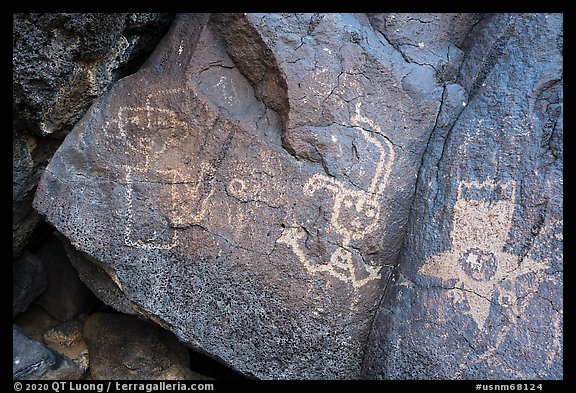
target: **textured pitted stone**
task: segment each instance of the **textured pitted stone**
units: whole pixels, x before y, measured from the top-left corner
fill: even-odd
[[[149,322],[141,320],[134,316],[104,313],[97,313],[88,318],[84,325],[84,335],[88,344],[90,363],[90,375],[92,379],[145,380],[203,379],[207,378],[191,371],[188,350],[183,345],[179,343],[174,335]]]
[[[277,16],[271,15],[217,15],[211,20],[201,16],[178,17],[173,28],[140,72],[119,82],[89,112],[67,138],[47,169],[35,201],[37,209],[85,256],[72,259],[76,266],[97,267],[101,278],[79,273],[103,300],[132,313],[143,315],[174,331],[181,340],[217,358],[246,374],[262,378],[357,378],[370,325],[400,246],[420,161],[438,113],[443,89],[426,67],[408,63],[372,29],[366,16],[340,15]],[[403,85],[421,83],[421,87],[405,90]]]
[[[13,18],[13,41],[14,91],[15,129],[42,136],[50,134],[65,135],[79,119],[95,98],[105,91],[110,84],[121,77],[126,71],[142,62],[141,57],[150,53],[171,22],[172,15],[166,14],[84,13],[14,13]]]
[[[562,36],[562,15],[525,14],[520,15],[496,15],[485,18],[477,25],[464,45],[466,52],[458,80],[470,94],[471,100],[452,127],[439,127],[433,134],[421,170],[405,245],[399,263],[374,324],[364,365],[365,377],[390,379],[563,379],[563,241],[562,50],[557,44]]]
[[[413,27],[390,38],[386,27],[379,24],[385,17],[350,14],[265,15],[180,15],[141,71],[120,81],[94,105],[65,140],[44,174],[34,203],[39,212],[71,242],[68,251],[83,280],[101,299],[126,313],[139,314],[174,332],[180,340],[245,374],[261,378],[355,378],[361,376],[364,359],[379,365],[365,354],[367,346],[381,346],[388,341],[378,324],[371,343],[368,338],[379,303],[393,276],[410,216],[430,202],[415,192],[417,182],[423,187],[422,163],[447,165],[440,141],[447,136],[475,90],[457,78],[478,79],[482,72],[466,64],[463,47],[478,16],[436,17],[427,29],[438,37],[407,53],[401,52],[418,38]],[[512,147],[488,142],[489,147],[515,152]],[[472,61],[483,53],[468,49]],[[503,277],[493,269],[482,274]],[[441,182],[445,188],[453,183],[448,177]],[[491,258],[478,252],[477,261]],[[435,55],[418,54],[431,48]],[[378,370],[365,374],[379,377]]]
[[[109,88],[113,82],[135,70],[150,53],[169,25],[173,16],[169,14],[77,13],[14,13],[13,18],[13,255],[18,257],[41,220],[32,207],[33,193],[40,177],[49,160],[60,144],[62,137],[69,132],[96,98]]]

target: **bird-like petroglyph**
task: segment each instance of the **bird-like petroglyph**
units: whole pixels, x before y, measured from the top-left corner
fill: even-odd
[[[306,252],[303,246],[306,234],[305,229],[299,225],[292,226],[284,229],[282,235],[277,241],[290,247],[309,273],[325,272],[333,277],[345,282],[350,282],[356,289],[373,280],[380,278],[380,267],[368,265],[362,261],[354,263],[355,256],[350,249],[350,245],[353,240],[358,240],[373,232],[381,225],[381,198],[388,182],[392,165],[394,161],[394,151],[393,146],[384,136],[380,127],[370,119],[360,114],[361,103],[357,103],[354,114],[351,118],[351,123],[367,142],[378,150],[379,156],[375,171],[367,190],[354,189],[338,179],[321,174],[313,174],[304,185],[303,190],[304,195],[313,196],[319,189],[325,189],[331,192],[334,199],[330,220],[330,229],[340,236],[341,240],[338,247],[331,255],[328,263],[316,263]],[[364,272],[355,271],[358,265],[363,266]]]
[[[526,311],[531,299],[538,291],[530,290],[527,295],[519,295],[518,290],[527,275],[531,275],[533,284],[536,289],[546,280],[556,284],[556,278],[544,272],[548,267],[546,263],[536,261],[528,255],[520,256],[504,251],[511,227],[515,205],[516,187],[515,182],[498,183],[489,179],[483,182],[473,181],[463,181],[459,184],[457,200],[454,207],[453,227],[451,232],[452,248],[429,258],[420,269],[418,273],[437,278],[446,284],[446,298],[455,304],[463,306],[464,313],[471,316],[480,332],[488,331],[485,327],[492,307],[498,307],[498,312],[502,314],[503,310],[509,315],[508,323],[502,325],[493,338],[493,343],[474,360],[472,364],[482,362],[495,353]],[[552,328],[556,330],[560,329],[561,313],[552,322]],[[540,232],[543,238],[549,235],[547,227]],[[488,200],[488,195],[498,195],[497,199]],[[471,363],[462,364],[460,372]],[[556,332],[553,337],[559,337],[560,333]],[[555,345],[559,345],[556,338]]]
[[[471,181],[463,181],[459,184],[457,200],[454,207],[453,227],[451,233],[452,249],[433,256],[420,268],[420,273],[443,280],[456,280],[456,287],[464,289],[470,308],[469,313],[476,323],[479,329],[483,329],[490,310],[494,291],[499,288],[500,296],[509,297],[514,303],[516,296],[506,296],[499,284],[504,280],[513,280],[525,274],[545,269],[546,265],[527,257],[521,260],[519,256],[503,251],[511,226],[515,203],[516,187],[514,181],[502,184],[487,180],[483,182]],[[499,200],[486,200],[486,194],[500,193]],[[464,196],[465,191],[469,193],[469,197]]]

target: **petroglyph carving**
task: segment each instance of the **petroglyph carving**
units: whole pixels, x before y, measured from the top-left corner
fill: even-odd
[[[355,288],[359,288],[368,282],[380,278],[379,266],[371,266],[362,262],[354,263],[354,256],[350,249],[350,245],[353,240],[359,240],[377,229],[380,223],[381,207],[381,199],[385,188],[388,182],[391,169],[394,159],[394,150],[392,145],[383,134],[379,126],[370,119],[360,114],[361,103],[357,103],[355,113],[351,118],[351,124],[356,128],[366,141],[377,149],[379,156],[374,175],[367,189],[363,190],[351,188],[341,181],[323,174],[315,174],[308,179],[303,188],[304,195],[313,196],[319,189],[326,189],[333,194],[334,201],[331,214],[329,229],[339,235],[342,239],[341,245],[332,254],[328,264],[314,263],[311,258],[306,255],[301,245],[306,235],[305,229],[300,226],[295,226],[285,229],[278,242],[288,245],[310,273],[325,272],[333,277],[346,282],[350,281]],[[358,264],[363,265],[366,274],[365,278],[359,278],[355,268]],[[371,130],[365,129],[362,125],[367,125]]]
[[[555,284],[559,284],[555,278],[545,272],[547,264],[535,261],[528,254],[522,257],[503,251],[511,226],[515,203],[516,186],[514,182],[499,184],[489,179],[483,182],[471,181],[461,181],[458,190],[458,196],[454,209],[453,228],[451,232],[452,249],[433,256],[424,263],[418,272],[446,281],[457,281],[447,293],[447,297],[455,304],[467,305],[469,310],[465,312],[473,318],[479,330],[483,331],[493,303],[499,304],[500,315],[508,315],[508,323],[502,325],[493,337],[493,343],[482,353],[472,361],[463,363],[454,378],[458,378],[465,368],[484,361],[491,356],[498,353],[498,349],[525,314],[530,301],[539,291],[530,290],[528,294],[521,296],[517,293],[519,280],[530,274],[534,288],[539,288],[543,281],[547,280]],[[554,331],[554,346],[560,348],[559,340],[562,310],[553,318],[551,327]],[[556,236],[549,227],[558,227],[557,222],[542,229],[541,234],[543,238]],[[485,200],[486,194],[500,194],[500,200]],[[495,293],[499,295],[494,302],[493,298]],[[545,360],[550,363],[552,358]]]
[[[230,181],[228,189],[231,194],[236,196],[241,198],[246,191],[246,185],[243,179],[235,178]]]
[[[525,256],[522,261],[519,256],[503,251],[511,226],[515,203],[516,186],[514,182],[498,184],[489,179],[482,183],[475,181],[470,182],[462,181],[458,189],[458,197],[454,207],[453,229],[451,233],[452,249],[433,256],[420,268],[420,273],[444,280],[457,280],[456,287],[464,289],[470,309],[469,313],[477,324],[478,328],[482,331],[489,314],[494,291],[498,289],[501,298],[509,299],[512,310],[517,310],[516,294],[508,293],[500,284],[505,280],[515,281],[520,276],[545,269],[546,265]],[[488,193],[500,193],[500,200],[490,201],[480,198]],[[469,197],[462,196],[465,190],[469,193]],[[512,291],[516,285],[511,285]]]
[[[170,249],[178,245],[178,233],[175,229],[185,227],[201,221],[206,213],[206,203],[214,191],[211,179],[215,170],[212,164],[204,162],[198,163],[196,171],[191,170],[191,165],[195,164],[178,146],[186,136],[182,131],[188,130],[189,126],[174,109],[162,108],[151,105],[151,102],[161,95],[161,99],[170,102],[179,102],[186,94],[185,89],[169,89],[148,95],[144,106],[123,106],[119,108],[116,122],[119,132],[116,137],[126,148],[129,153],[136,154],[142,161],[142,165],[124,165],[126,188],[125,192],[127,211],[126,225],[124,241],[126,245],[144,249]],[[145,239],[135,228],[139,220],[135,219],[135,183],[142,187],[149,185],[166,200],[162,214],[166,222],[164,228],[158,228]],[[147,204],[151,202],[149,198],[141,203]],[[189,173],[198,173],[193,179]],[[181,138],[173,138],[176,134]]]
[[[354,288],[360,288],[368,282],[380,278],[379,267],[364,265],[367,275],[363,278],[358,278],[355,273],[353,256],[352,252],[340,246],[332,254],[329,263],[325,264],[320,264],[313,261],[313,259],[306,255],[305,251],[301,245],[305,239],[306,235],[305,228],[300,227],[295,227],[285,228],[281,236],[276,242],[285,244],[291,248],[308,272],[313,273],[324,272],[335,278],[345,282],[351,282]]]

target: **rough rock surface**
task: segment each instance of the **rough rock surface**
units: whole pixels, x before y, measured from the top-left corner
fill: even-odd
[[[151,51],[171,21],[171,16],[166,14],[134,14],[114,13],[102,14],[46,13],[42,14],[13,14],[13,70],[15,126],[32,134],[43,136],[50,135],[61,136],[67,133],[80,118],[96,97],[106,90],[111,83],[119,79],[127,70],[132,71]]]
[[[39,342],[33,340],[18,327],[13,324],[13,379],[35,380],[42,379],[79,379],[83,373],[72,361],[55,353]]]
[[[47,286],[47,274],[42,261],[30,252],[25,251],[22,256],[13,262],[13,316],[26,310],[38,296],[44,292]]]
[[[18,257],[41,218],[30,208],[35,187],[47,163],[59,145],[63,136],[68,133],[96,98],[106,91],[113,82],[135,70],[150,53],[171,22],[172,16],[167,14],[114,14],[35,13],[29,14],[13,14],[13,254]]]
[[[46,272],[48,285],[46,289],[36,301],[39,304],[51,315],[61,321],[65,321],[73,319],[84,313],[90,313],[98,301],[94,295],[79,278],[78,273],[69,261],[61,241],[54,237],[49,237],[44,243],[35,253],[43,262]]]
[[[183,341],[218,358],[242,372],[264,378],[352,378],[358,375],[370,324],[400,247],[418,170],[427,139],[434,125],[442,94],[431,67],[409,64],[372,28],[366,16],[338,15],[300,17],[218,15],[207,22],[206,17],[182,16],[139,73],[120,81],[92,108],[65,141],[46,171],[35,202],[38,210],[105,274],[83,274],[103,300],[127,313],[127,307],[170,328]],[[126,298],[121,303],[101,295],[117,292]],[[390,90],[380,89],[380,84],[390,84]]]
[[[17,315],[13,320],[14,324],[21,328],[23,330],[33,339],[37,341],[43,341],[43,336],[46,331],[54,327],[58,326],[60,322],[51,316],[39,306],[35,304],[33,304],[24,312]]]
[[[207,379],[202,376],[191,371],[188,351],[176,338],[173,334],[162,329],[156,325],[133,316],[105,313],[94,313],[86,322],[84,326],[84,335],[88,344],[90,363],[90,375],[92,379],[135,380]]]
[[[430,141],[421,169],[406,238],[397,269],[375,320],[364,366],[365,377],[391,379],[563,379],[563,242],[562,47],[562,15],[525,14],[487,16],[478,23],[463,46],[465,59],[457,79],[471,98],[455,122],[439,121]]]
[[[51,349],[74,362],[83,374],[87,371],[89,364],[88,348],[83,336],[83,330],[84,320],[78,319],[74,319],[63,323],[48,330],[43,335],[43,342]]]
[[[18,258],[39,224],[42,220],[40,216],[32,209],[32,201],[36,186],[40,178],[42,172],[47,164],[49,158],[53,155],[61,141],[46,140],[24,134],[13,132],[13,250],[13,258]]]
[[[174,332],[182,342],[209,354],[245,374],[261,378],[355,378],[361,376],[390,378],[482,375],[489,378],[491,367],[505,375],[498,349],[507,340],[520,340],[539,322],[497,323],[505,334],[475,339],[473,327],[485,318],[488,292],[513,276],[520,279],[506,287],[508,300],[519,281],[561,271],[561,262],[550,263],[527,238],[541,210],[546,222],[561,213],[561,157],[560,121],[561,84],[552,83],[560,56],[551,45],[541,66],[532,64],[531,50],[554,36],[556,16],[507,16],[518,24],[501,22],[502,16],[458,15],[362,15],[358,14],[238,15],[178,15],[169,32],[140,71],[118,82],[89,109],[55,154],[43,176],[34,202],[36,209],[70,241],[66,248],[83,281],[105,302],[123,312],[141,315]],[[433,319],[429,314],[452,304],[444,288],[455,283],[452,253],[468,253],[461,271],[479,269],[474,279],[460,279],[485,298],[470,304],[473,310],[456,318]],[[471,210],[472,216],[495,218],[460,228],[453,236],[448,228],[461,203],[484,207],[474,187],[493,191],[494,211]],[[469,335],[488,348],[458,374],[439,368],[457,353],[450,343],[469,343]],[[561,316],[561,276],[537,285],[542,299],[530,292],[516,296],[545,302]],[[513,47],[524,48],[517,60],[504,49],[508,42],[536,32],[546,33],[543,40]],[[401,272],[416,285],[413,299],[395,299]],[[468,323],[466,334],[457,330],[444,343],[442,323]],[[548,178],[535,172],[553,150],[556,155]],[[439,357],[429,356],[418,375],[418,355],[427,344]],[[508,240],[503,231],[527,246],[521,250],[502,249]],[[399,369],[393,369],[390,347],[401,344]],[[526,80],[513,84],[524,69],[532,70],[533,86]],[[517,197],[518,210],[496,202]],[[417,342],[402,336],[408,328],[416,331]],[[528,309],[516,301],[516,313],[524,318]],[[467,237],[478,240],[474,248],[458,241]],[[558,352],[556,343],[540,351],[552,355]],[[421,293],[430,294],[436,303],[419,301]],[[550,371],[558,368],[558,357],[551,357]],[[431,335],[425,321],[439,323]],[[512,254],[521,265],[514,271]],[[513,226],[505,221],[516,213]],[[496,260],[506,264],[500,272]]]

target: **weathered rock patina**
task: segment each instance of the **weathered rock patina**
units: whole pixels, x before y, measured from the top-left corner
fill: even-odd
[[[432,136],[421,168],[406,238],[399,262],[374,324],[364,364],[364,375],[371,378],[400,379],[563,379],[563,230],[562,15],[549,14],[502,15],[487,15],[476,25],[464,47],[465,55],[457,80],[471,96],[460,116],[448,128],[439,123]]]
[[[511,84],[514,100],[509,98],[506,42],[521,34],[495,17],[472,15],[442,15],[404,19],[402,15],[275,14],[178,15],[171,29],[141,70],[117,83],[95,103],[67,137],[45,171],[35,199],[35,208],[68,239],[67,250],[82,279],[102,300],[123,312],[141,315],[174,332],[181,341],[252,377],[263,378],[374,378],[435,377],[491,376],[490,367],[506,369],[481,353],[457,374],[437,366],[454,358],[453,342],[466,344],[479,326],[488,326],[496,309],[483,301],[502,280],[540,277],[553,266],[527,240],[543,202],[532,194],[544,190],[547,183],[533,171],[543,162],[538,134],[545,127],[535,121],[557,111],[541,101],[561,103],[561,90],[538,72],[554,74],[554,67],[534,66],[533,81],[541,80],[541,89]],[[452,303],[442,289],[432,284],[457,281],[482,297],[467,312],[449,320],[428,315]],[[468,324],[470,332],[449,335],[442,353],[418,373],[414,354],[434,350],[445,331],[443,321]],[[561,189],[551,182],[548,207],[541,228],[561,211]],[[479,119],[493,119],[481,127],[497,127],[506,112],[514,116],[503,132],[475,134]],[[411,282],[425,281],[409,300],[397,298],[401,275]],[[545,296],[560,315],[561,276]],[[538,17],[509,16],[527,29],[540,27]],[[547,139],[558,155],[558,125],[555,121]],[[522,250],[508,249],[507,235],[531,245]],[[508,328],[507,337],[520,336],[536,325],[527,318],[526,329]],[[482,341],[490,349],[503,344],[499,336]],[[421,292],[434,294],[436,303],[419,301]],[[521,123],[534,119],[534,128],[522,134]],[[493,209],[486,208],[484,195],[480,189],[492,195]],[[528,309],[516,301],[517,315],[525,315]],[[550,370],[558,370],[558,357],[551,356]],[[546,64],[558,64],[557,53],[552,54]],[[430,319],[438,324],[437,330],[426,329]],[[394,355],[405,365],[394,370]],[[522,156],[523,144],[534,147]],[[479,219],[478,224],[466,224],[470,217]],[[415,28],[424,23],[426,35]],[[527,117],[525,110],[543,116]],[[402,344],[400,353],[389,349]],[[561,256],[554,270],[561,271]],[[545,353],[558,353],[552,345]],[[513,283],[506,294],[512,299]]]
[[[16,13],[12,15],[13,25],[13,252],[14,258],[18,257],[26,246],[41,220],[31,206],[36,186],[45,167],[65,136],[83,115],[96,98],[108,89],[113,82],[134,71],[146,58],[166,31],[173,17],[171,14],[79,13]]]

